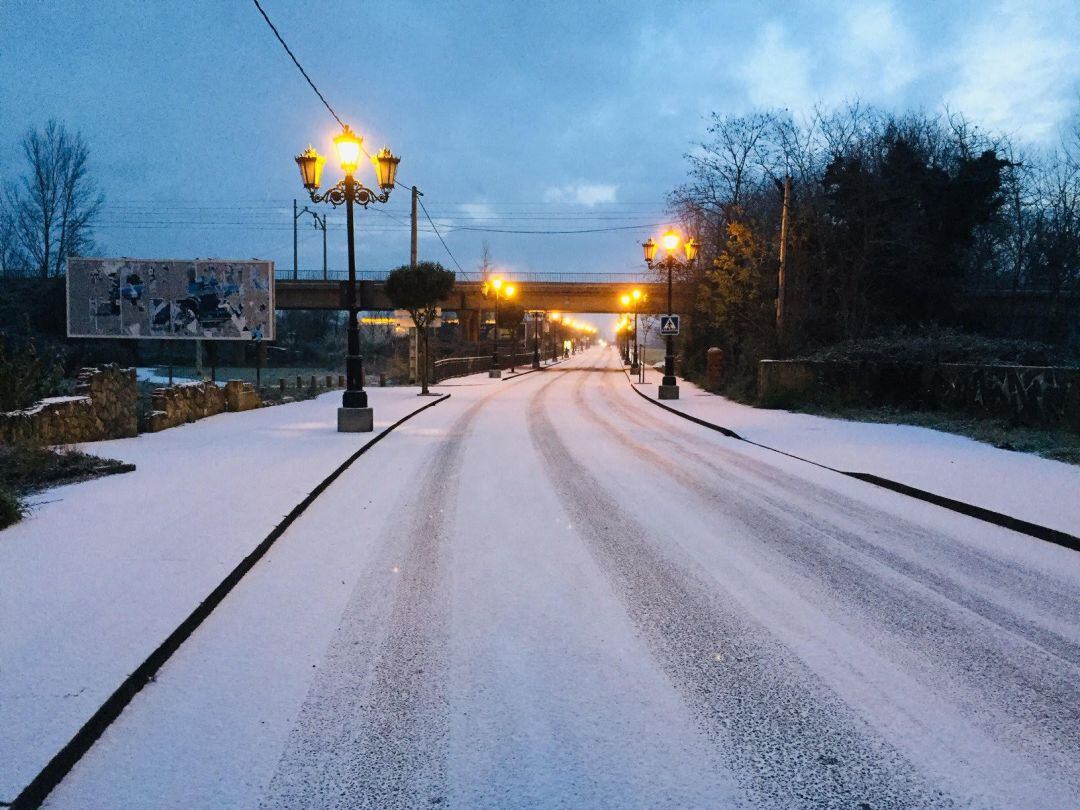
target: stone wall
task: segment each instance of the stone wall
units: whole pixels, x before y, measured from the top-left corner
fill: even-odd
[[[238,380],[229,380],[223,388],[210,381],[192,382],[156,389],[151,396],[151,410],[148,428],[149,432],[156,432],[228,411],[243,411],[261,407],[261,399],[251,384]]]
[[[1080,432],[1080,372],[1079,368],[928,363],[848,363],[792,360],[788,361],[767,360],[759,362],[758,399],[762,404],[777,405],[817,402],[868,407],[890,405],[922,410],[943,410],[1006,419],[1013,423],[1037,426],[1064,426]]]
[[[27,441],[50,445],[69,444],[135,436],[137,432],[137,391],[135,371],[110,364],[99,368],[85,368],[78,374],[74,396],[49,398],[41,401],[28,409],[0,414],[0,442]]]

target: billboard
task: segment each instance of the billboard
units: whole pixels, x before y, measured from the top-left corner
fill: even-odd
[[[113,259],[73,257],[68,260],[67,279],[67,335],[78,338],[199,339],[208,340],[274,340],[274,266],[272,261],[245,260],[201,260]]]

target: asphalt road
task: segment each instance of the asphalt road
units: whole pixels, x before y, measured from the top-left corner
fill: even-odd
[[[632,392],[612,350],[595,350],[558,367],[506,382],[453,384],[451,400],[414,419],[366,455],[325,493],[130,706],[48,801],[54,807],[1049,807],[1077,806],[1080,793],[1080,555],[729,439],[654,408]]]

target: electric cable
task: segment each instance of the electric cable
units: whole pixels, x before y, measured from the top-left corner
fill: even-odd
[[[254,4],[278,40],[308,83],[330,113],[343,129],[346,125],[329,104],[293,53],[269,18],[258,0],[253,0]]]

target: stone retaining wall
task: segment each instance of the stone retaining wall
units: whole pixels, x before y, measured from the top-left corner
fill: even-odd
[[[210,381],[185,383],[156,389],[151,396],[151,410],[148,428],[149,432],[156,432],[228,411],[243,411],[261,407],[261,399],[251,384],[238,380],[229,380],[223,388]]]
[[[1008,419],[1013,423],[1037,426],[1065,426],[1080,432],[1080,368],[928,363],[850,363],[792,360],[788,361],[764,360],[759,363],[758,398],[763,404],[782,405],[786,403],[817,402],[870,407],[892,405],[921,410],[925,409],[951,411]]]
[[[137,436],[137,390],[135,369],[124,369],[111,364],[97,368],[83,368],[78,376],[74,396],[49,398],[41,401],[28,409],[0,414],[0,442],[26,441],[49,445],[78,443]]]

